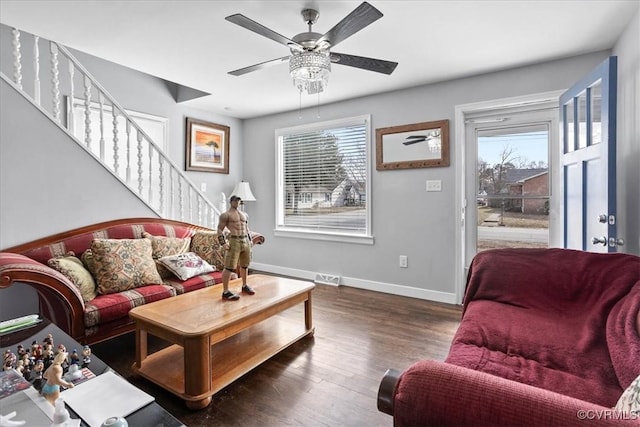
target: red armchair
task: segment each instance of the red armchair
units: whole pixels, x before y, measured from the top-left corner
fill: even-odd
[[[611,409],[627,386],[640,374],[640,257],[627,254],[599,254],[561,249],[505,249],[480,253],[473,260],[467,282],[462,320],[445,361],[418,361],[403,372],[389,370],[382,379],[378,396],[378,409],[393,416],[394,426],[464,425],[584,425],[586,419],[592,425],[640,424],[640,419]]]

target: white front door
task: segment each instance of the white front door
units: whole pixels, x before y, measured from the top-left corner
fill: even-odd
[[[615,252],[618,245],[623,244],[616,234],[616,121],[617,57],[610,57],[597,67],[563,94],[560,98],[560,115],[562,176],[564,184],[563,201],[564,247],[595,252]]]

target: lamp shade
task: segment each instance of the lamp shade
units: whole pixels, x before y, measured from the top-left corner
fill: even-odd
[[[238,196],[243,201],[257,201],[251,190],[249,182],[241,181],[235,187],[230,196]]]

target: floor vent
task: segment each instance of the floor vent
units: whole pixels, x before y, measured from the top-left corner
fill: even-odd
[[[317,273],[315,277],[314,282],[318,284],[324,284],[328,285],[339,286],[340,284],[340,276],[338,276],[327,274]]]

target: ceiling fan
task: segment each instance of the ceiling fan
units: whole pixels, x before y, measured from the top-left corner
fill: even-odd
[[[330,49],[383,16],[381,12],[366,2],[364,2],[323,35],[312,31],[312,25],[316,23],[320,13],[313,9],[304,9],[301,13],[304,20],[308,25],[308,31],[296,35],[290,39],[252,20],[241,14],[235,14],[225,17],[226,20],[286,46],[290,49],[290,55],[256,64],[229,72],[230,75],[238,76],[270,66],[289,61],[290,74],[297,88],[310,94],[321,93],[327,84],[331,63],[353,67],[386,74],[391,74],[398,64],[395,62],[334,52]]]
[[[441,147],[441,134],[439,130],[436,130],[429,132],[425,135],[412,135],[407,137],[403,144],[407,146],[410,145],[426,141],[431,152],[439,152]]]

